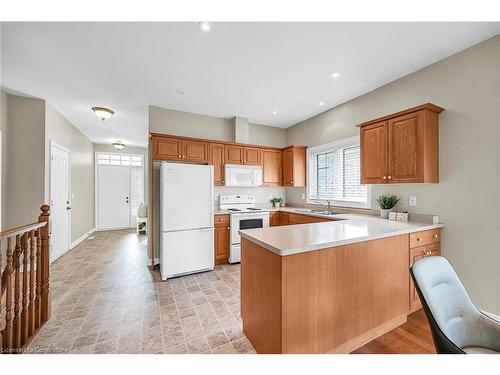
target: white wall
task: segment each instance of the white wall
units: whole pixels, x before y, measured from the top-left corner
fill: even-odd
[[[314,146],[359,134],[355,124],[430,101],[446,109],[440,116],[440,184],[413,184],[373,185],[373,199],[382,194],[395,194],[402,198],[399,208],[418,213],[436,214],[444,224],[442,247],[442,253],[453,265],[475,302],[482,308],[500,313],[500,141],[499,95],[500,77],[500,35],[430,66],[300,123],[286,130],[287,144],[298,143]],[[306,190],[299,188],[289,188],[287,192],[287,202],[304,203],[300,195]],[[410,195],[417,196],[417,207],[409,207],[407,203]]]

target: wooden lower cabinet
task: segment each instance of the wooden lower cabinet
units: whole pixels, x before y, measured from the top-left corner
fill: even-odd
[[[288,213],[288,225],[297,224],[315,223],[332,221],[335,219],[332,219],[317,217],[305,215],[290,213]]]
[[[270,221],[269,219],[270,225],[271,227],[275,226],[279,226],[282,225],[281,222],[281,212],[277,211],[273,212],[270,212]]]
[[[410,246],[409,257],[409,262],[410,266],[415,262],[420,259],[431,256],[438,256],[441,254],[440,249],[440,229],[436,229],[434,230],[424,231],[410,234],[409,239]],[[411,276],[409,278],[409,313],[413,312],[421,308],[422,306]],[[424,243],[422,246],[416,246],[416,244]]]
[[[229,254],[230,250],[230,228],[229,215],[216,215],[214,221],[215,225],[214,236],[214,251],[215,263],[216,265],[228,263]]]

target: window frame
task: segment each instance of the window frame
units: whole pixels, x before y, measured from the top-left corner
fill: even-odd
[[[342,139],[337,141],[325,144],[307,148],[306,155],[307,170],[306,177],[306,204],[314,204],[318,202],[323,204],[327,200],[322,198],[314,198],[310,196],[312,181],[314,170],[314,158],[316,158],[318,154],[334,151],[340,148],[345,148],[349,146],[353,146],[360,145],[360,137],[358,136]],[[366,186],[367,196],[367,201],[366,203],[341,200],[329,200],[333,206],[360,209],[372,209],[372,186],[367,184]]]

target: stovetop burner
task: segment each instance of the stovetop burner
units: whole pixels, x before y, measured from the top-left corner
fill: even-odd
[[[260,208],[256,208],[250,207],[248,208],[247,209],[247,210],[258,211],[262,210]]]
[[[234,208],[229,208],[226,210],[231,211],[237,212],[242,210]]]

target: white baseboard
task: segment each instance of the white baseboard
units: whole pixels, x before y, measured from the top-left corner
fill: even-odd
[[[157,265],[160,263],[160,258],[154,258],[153,260],[149,259],[148,260],[148,266]]]
[[[96,228],[93,228],[87,232],[82,236],[71,243],[70,248],[71,249],[72,249],[76,246],[82,242],[86,239],[96,231]]]

